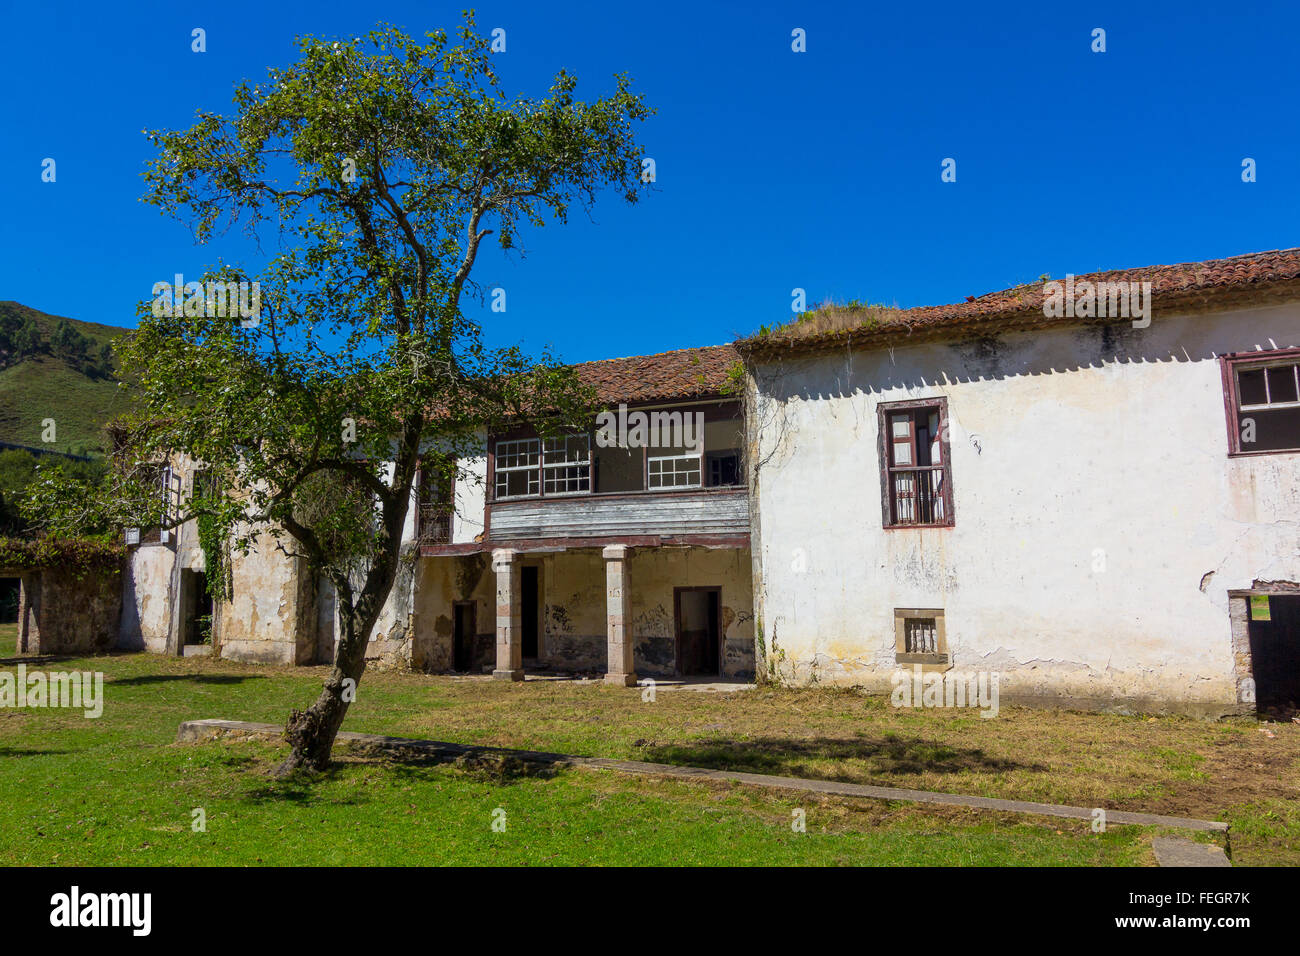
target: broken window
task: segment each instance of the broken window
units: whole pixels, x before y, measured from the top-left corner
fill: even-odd
[[[1291,349],[1270,353],[1253,353],[1225,358],[1225,384],[1229,409],[1230,453],[1245,454],[1300,450],[1300,350]]]
[[[930,401],[881,404],[879,408],[881,436],[881,456],[884,520],[884,527],[949,526],[953,524],[950,470],[946,434],[946,398]]]
[[[740,456],[738,450],[733,449],[725,451],[715,451],[706,453],[706,457],[708,469],[708,486],[713,487],[735,486],[742,483],[742,477],[740,469]]]

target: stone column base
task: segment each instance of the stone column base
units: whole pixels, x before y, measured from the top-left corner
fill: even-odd
[[[497,680],[510,681],[524,681],[524,673],[523,669],[508,670],[496,669],[492,673],[493,678]]]
[[[629,674],[624,674],[608,673],[604,675],[604,682],[611,685],[627,687],[632,687],[637,685],[637,677],[635,673]]]

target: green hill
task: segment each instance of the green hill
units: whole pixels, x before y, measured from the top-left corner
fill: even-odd
[[[103,424],[127,410],[127,401],[117,382],[115,363],[107,346],[126,329],[50,315],[12,301],[0,301],[0,441],[81,454],[106,452]],[[56,442],[42,442],[45,418],[54,420]]]

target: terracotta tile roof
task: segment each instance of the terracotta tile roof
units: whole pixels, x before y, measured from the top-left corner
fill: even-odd
[[[608,359],[577,364],[573,366],[581,380],[594,386],[601,403],[629,403],[714,397],[727,392],[729,370],[740,361],[740,355],[732,345],[718,345],[676,350],[650,355]]]
[[[960,303],[904,309],[863,309],[839,308],[807,313],[803,320],[735,343],[743,354],[761,357],[792,351],[815,350],[849,344],[878,347],[942,338],[1108,321],[1112,320],[1045,316],[1043,312],[1043,281],[970,298]],[[1075,282],[1151,282],[1153,322],[1163,315],[1176,315],[1300,299],[1300,247],[1205,261],[1099,272],[1075,276]]]

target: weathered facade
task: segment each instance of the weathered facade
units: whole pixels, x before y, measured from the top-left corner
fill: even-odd
[[[1259,287],[1240,294],[1242,263],[1199,263],[1163,297],[1158,280],[1152,320],[1047,322],[1039,300],[998,302],[981,315],[978,303],[936,320],[914,314],[819,341],[754,342],[750,354],[754,407],[752,513],[757,607],[767,670],[784,682],[860,685],[887,693],[899,668],[999,673],[1003,700],[1039,700],[1074,706],[1220,713],[1297,699],[1300,659],[1295,602],[1300,601],[1300,291],[1293,279],[1297,258],[1260,265]]]
[[[606,427],[549,440],[527,430],[485,437],[483,457],[460,463],[454,520],[421,525],[421,565],[416,590],[414,663],[427,669],[490,670],[501,679],[517,680],[532,668],[603,673],[609,682],[631,686],[638,678],[678,676],[747,677],[754,672],[749,518],[742,449],[744,430],[742,404],[727,394],[739,356],[725,346],[590,363],[577,368],[614,412]]]
[[[888,693],[899,671],[996,673],[1003,699],[1088,707],[1216,714],[1300,701],[1300,249],[1079,279],[1151,282],[1148,317],[1053,313],[1040,286],[1027,286],[949,306],[817,319],[737,343],[576,366],[611,413],[576,434],[545,437],[525,429],[483,436],[478,454],[422,474],[412,502],[398,578],[371,640],[371,659],[433,672],[486,673],[516,681],[530,670],[594,673],[617,685],[667,676],[768,677],[788,683],[853,685]],[[235,562],[234,601],[211,609],[210,641],[223,656],[287,663],[330,661],[336,632],[332,594],[300,564],[268,545]],[[124,581],[123,645],[181,654],[194,638],[201,555],[183,527],[173,540],[133,548]]]

